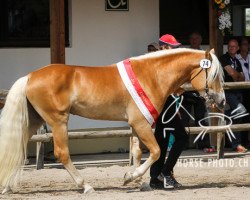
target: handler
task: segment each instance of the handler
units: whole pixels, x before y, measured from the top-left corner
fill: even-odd
[[[188,141],[188,136],[182,123],[179,112],[169,123],[165,124],[162,123],[162,116],[165,110],[170,106],[174,99],[171,95],[167,100],[161,113],[156,124],[155,133],[154,134],[160,148],[161,152],[160,158],[151,166],[150,171],[150,184],[151,188],[156,189],[169,189],[178,188],[182,186],[181,184],[177,182],[174,176],[173,169],[178,159],[186,145]],[[160,49],[171,49],[179,47],[181,45],[172,35],[166,34],[159,39]],[[174,103],[170,108],[165,115],[163,120],[166,121],[171,118],[174,114],[176,110],[176,106]],[[174,136],[175,140],[171,149],[168,156],[166,161],[166,154],[168,146],[169,138],[171,132]],[[174,128],[174,131],[168,131],[164,128]]]

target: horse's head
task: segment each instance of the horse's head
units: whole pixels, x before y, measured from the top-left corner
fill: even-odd
[[[202,97],[206,100],[206,105],[211,108],[212,107],[216,107],[221,110],[224,108],[225,102],[225,96],[223,88],[224,78],[223,70],[218,59],[215,55],[213,48],[210,52],[206,51],[205,54],[205,58],[201,59],[199,66],[195,67],[193,71],[192,70],[191,81],[192,87],[199,92]]]

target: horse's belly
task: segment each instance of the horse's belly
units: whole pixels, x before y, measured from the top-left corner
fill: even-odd
[[[121,121],[127,121],[127,116],[124,110],[124,109],[119,106],[114,105],[108,106],[110,105],[94,106],[84,105],[78,104],[74,104],[76,105],[72,105],[70,112],[72,114],[81,116],[87,118],[101,120]]]

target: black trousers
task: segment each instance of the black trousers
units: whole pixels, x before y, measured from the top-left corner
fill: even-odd
[[[150,169],[150,173],[151,179],[156,179],[161,172],[165,175],[170,175],[181,153],[186,146],[188,141],[188,136],[183,125],[178,113],[169,123],[165,124],[162,123],[162,116],[164,112],[169,106],[173,101],[173,98],[170,96],[167,100],[156,124],[155,133],[155,137],[159,145],[161,151],[160,158],[152,165]],[[175,139],[174,143],[169,153],[167,160],[165,160],[167,151],[170,133],[174,135]],[[165,115],[164,119],[167,119],[163,121],[166,121],[172,117],[175,112],[175,104],[173,104],[173,105],[168,111]],[[172,131],[165,131],[165,138],[164,135],[164,128],[173,128],[176,130]]]
[[[190,113],[192,113],[192,109],[193,107],[195,122],[195,126],[199,127],[199,123],[198,122],[202,119],[206,117],[207,108],[206,107],[204,100],[202,100],[197,92],[184,92],[183,95],[184,97],[182,105],[183,105],[186,110]],[[196,144],[197,144],[198,149],[201,149],[210,147],[210,143],[209,134],[206,134],[204,138],[203,139],[199,138]],[[184,110],[180,110],[182,121],[184,125],[184,126],[189,127],[190,125],[191,118],[190,117]],[[208,122],[207,120],[203,120],[202,123],[204,126],[208,126]]]
[[[248,113],[250,113],[250,90],[244,90],[242,91],[243,95],[243,104],[247,110]],[[242,130],[242,145],[249,147],[248,146],[250,147],[250,140],[248,138],[248,133],[249,135],[248,131],[244,131],[244,133]],[[243,123],[250,123],[250,115],[249,115],[247,116],[246,116],[242,119],[243,121]]]
[[[194,109],[194,114],[195,122],[195,126],[199,126],[198,121],[204,118],[206,114],[207,111],[204,100],[202,100],[199,96],[199,94],[197,94],[194,92],[184,92],[183,95],[184,96],[183,105],[190,114],[192,110],[192,106]],[[181,110],[182,118],[182,120],[185,126],[189,126],[190,117],[189,117],[185,111]],[[202,125],[208,125],[208,123],[203,121]]]

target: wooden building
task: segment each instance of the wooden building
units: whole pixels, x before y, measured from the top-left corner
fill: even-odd
[[[81,0],[1,0],[0,6],[0,89],[9,89],[16,79],[30,72],[50,63],[61,62],[68,64],[95,66],[108,64],[117,62],[128,57],[140,55],[146,53],[148,44],[152,42],[157,42],[160,35],[167,33],[173,34],[184,46],[188,46],[188,36],[193,31],[199,31],[203,37],[203,48],[215,47],[218,52],[222,53],[223,49],[223,38],[217,27],[217,15],[214,9],[214,0],[184,0],[180,1],[162,0]],[[235,36],[249,35],[250,19],[250,4],[249,0],[231,0],[232,9],[231,15],[233,24],[232,29]],[[128,139],[118,139],[110,145],[110,139],[103,139],[97,144],[92,144],[97,141],[72,141],[73,153],[89,153],[89,149],[93,150],[92,152],[111,151],[116,151],[120,148],[128,149]],[[74,116],[70,119],[69,129],[80,129],[87,128],[127,126],[127,123],[121,122],[95,121]],[[97,146],[96,151],[91,147]],[[224,42],[228,36],[226,36]]]

